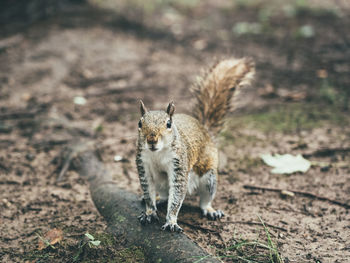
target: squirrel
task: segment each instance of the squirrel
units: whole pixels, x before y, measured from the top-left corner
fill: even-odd
[[[140,99],[140,107],[141,117],[138,123],[138,133],[136,163],[141,187],[143,191],[146,210],[139,217],[141,224],[150,223],[155,220],[159,221],[157,214],[157,198],[168,203],[166,219],[166,223],[162,226],[162,230],[182,232],[182,228],[177,223],[177,217],[187,191],[189,195],[197,189],[200,197],[200,207],[204,216],[212,220],[221,219],[225,214],[220,210],[215,210],[211,204],[216,194],[218,175],[218,150],[215,144],[215,136],[223,128],[225,114],[232,108],[232,99],[238,92],[240,87],[251,82],[255,73],[255,66],[252,60],[247,58],[238,59],[234,58],[220,61],[205,73],[192,88],[196,101],[193,111],[193,117],[186,114],[174,114],[175,110],[174,102],[170,102],[166,111],[148,111]]]

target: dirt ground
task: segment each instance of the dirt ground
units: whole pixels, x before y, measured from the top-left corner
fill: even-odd
[[[186,4],[182,1],[171,1],[166,5],[134,6],[106,1],[101,8],[101,1],[94,1],[89,5],[73,5],[53,17],[20,27],[6,25],[0,39],[0,259],[4,262],[147,262],[138,248],[126,248],[119,240],[104,233],[106,224],[95,208],[89,195],[87,183],[71,168],[58,183],[57,179],[62,166],[61,152],[78,138],[93,141],[105,164],[120,186],[141,195],[134,159],[138,117],[138,100],[142,99],[149,109],[164,109],[170,100],[174,100],[177,112],[190,113],[192,98],[189,88],[203,68],[212,64],[218,59],[233,56],[249,56],[255,60],[257,71],[256,79],[252,86],[244,89],[237,99],[237,110],[229,115],[225,129],[218,138],[221,155],[220,181],[214,205],[224,211],[226,215],[222,220],[214,222],[205,220],[194,207],[199,199],[195,196],[188,197],[178,219],[188,236],[211,253],[222,257],[224,262],[277,262],[262,245],[269,242],[259,217],[268,227],[271,238],[284,262],[348,262],[350,257],[350,116],[347,108],[350,78],[350,33],[349,10],[346,2],[338,1],[335,7],[327,1],[314,1],[316,6],[290,5],[271,8],[272,1],[237,1],[229,5],[224,1],[188,1],[195,4]],[[300,154],[315,163],[308,172],[289,175],[276,175],[259,159],[263,153]],[[62,230],[63,241],[39,251],[38,241],[54,228]],[[304,192],[328,199],[322,200],[313,196],[252,189],[249,186]],[[84,235],[87,231],[102,242],[99,246],[88,248]],[[246,241],[256,241],[256,246],[236,246]],[[114,156],[120,156],[122,161],[115,161]]]

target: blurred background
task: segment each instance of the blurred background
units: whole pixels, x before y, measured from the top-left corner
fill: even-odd
[[[74,170],[68,170],[64,177],[57,179],[64,165],[65,148],[78,140],[93,142],[107,168],[112,170],[118,185],[140,194],[139,184],[134,162],[138,117],[138,102],[141,98],[149,109],[164,109],[170,100],[174,100],[177,112],[191,113],[192,98],[190,88],[197,76],[220,59],[231,57],[251,57],[256,63],[256,78],[252,85],[243,89],[236,102],[236,111],[229,114],[227,124],[219,139],[223,162],[220,169],[221,179],[216,202],[228,215],[223,223],[190,218],[185,212],[182,219],[220,232],[207,232],[185,226],[188,235],[210,252],[224,257],[227,262],[281,262],[279,257],[270,258],[269,250],[242,244],[242,240],[258,240],[269,245],[264,229],[257,229],[256,225],[238,225],[244,221],[258,222],[256,214],[272,225],[282,228],[273,232],[276,248],[285,262],[341,262],[350,257],[347,223],[350,219],[346,209],[306,198],[282,197],[274,193],[267,194],[251,193],[241,188],[248,183],[286,189],[296,189],[314,193],[349,203],[350,183],[349,171],[350,155],[349,101],[350,93],[350,6],[349,0],[146,0],[1,0],[0,5],[0,191],[2,195],[0,205],[0,247],[4,248],[0,255],[4,261],[51,262],[89,261],[101,262],[101,256],[117,258],[117,262],[145,262],[141,251],[127,247],[104,232],[105,224],[92,204],[87,187]],[[307,174],[298,173],[291,176],[273,176],[259,158],[262,153],[283,153],[301,154],[315,163]],[[53,249],[37,249],[38,238],[54,228],[63,230],[63,241]],[[82,250],[79,244],[87,230],[102,241],[101,246]],[[194,196],[187,201],[195,205],[197,201]]]

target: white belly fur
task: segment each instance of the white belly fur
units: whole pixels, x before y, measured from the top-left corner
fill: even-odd
[[[155,186],[157,192],[167,192],[168,194],[169,186],[168,178],[167,174],[173,171],[173,161],[174,155],[170,148],[164,148],[158,152],[154,152],[146,150],[142,153],[141,157],[145,166],[146,174],[151,176]],[[187,189],[188,193],[192,195],[198,187],[199,183],[199,176],[195,172],[191,170],[189,174]]]
[[[189,194],[193,194],[195,192],[199,185],[200,178],[197,173],[195,173],[192,169],[189,174],[188,187],[187,185],[188,191]]]
[[[164,148],[160,151],[154,152],[146,149],[142,154],[141,157],[144,163],[146,172],[147,175],[151,176],[156,188],[156,192],[163,191],[168,191],[169,186],[167,174],[172,168],[173,162],[172,164],[173,155],[172,151],[168,148]]]

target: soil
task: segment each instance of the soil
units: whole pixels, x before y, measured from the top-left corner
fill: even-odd
[[[107,168],[112,171],[119,186],[141,195],[134,159],[137,129],[139,98],[151,109],[165,109],[169,101],[174,100],[177,112],[190,113],[192,100],[190,87],[202,69],[213,64],[218,58],[250,56],[255,60],[257,69],[256,79],[253,85],[244,89],[236,101],[236,111],[229,114],[225,129],[218,138],[221,155],[220,181],[214,205],[224,211],[226,215],[221,221],[207,221],[195,207],[199,199],[195,196],[188,197],[179,215],[179,222],[188,236],[211,253],[221,256],[225,262],[245,262],[242,258],[257,254],[262,257],[251,262],[277,262],[275,258],[271,259],[269,251],[258,246],[236,249],[235,245],[246,240],[268,245],[269,239],[261,222],[265,223],[276,247],[284,262],[347,262],[350,257],[349,207],[350,203],[350,116],[346,106],[350,79],[349,16],[345,5],[340,7],[339,15],[324,11],[304,8],[294,17],[285,18],[281,13],[271,15],[268,28],[264,34],[234,35],[231,26],[240,21],[255,21],[266,4],[227,6],[224,1],[204,1],[194,6],[173,5],[156,7],[151,10],[123,6],[118,10],[98,6],[94,3],[75,5],[49,18],[20,27],[7,25],[0,39],[0,257],[3,262],[69,262],[73,261],[102,262],[107,259],[117,262],[145,262],[141,252],[136,248],[126,248],[121,241],[104,233],[106,224],[93,205],[86,183],[72,168],[57,182],[64,160],[64,150],[78,139],[93,142]],[[276,175],[259,159],[262,153],[301,154],[315,163],[308,172],[289,175]],[[63,240],[58,244],[38,250],[39,238],[54,228],[61,229]],[[293,191],[301,191],[341,202],[344,206],[305,195],[250,189],[246,185]],[[304,38],[296,36],[297,28],[311,24],[316,32],[314,37]],[[84,233],[89,233],[102,242],[100,246],[89,247]]]

